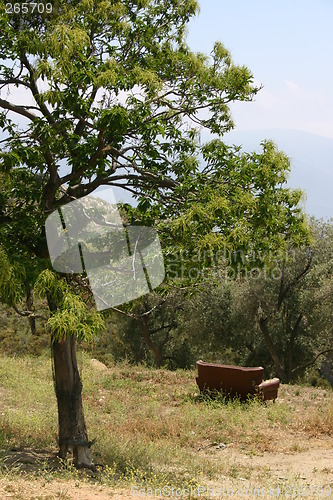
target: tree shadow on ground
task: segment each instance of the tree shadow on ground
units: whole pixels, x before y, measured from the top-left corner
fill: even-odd
[[[22,447],[18,448],[13,448],[9,450],[1,450],[0,463],[0,468],[4,471],[21,473],[26,474],[36,474],[36,475],[44,473],[60,472],[74,472],[79,475],[84,474],[91,477],[97,477],[98,473],[87,469],[83,470],[75,469],[71,459],[64,460],[59,458],[56,451],[33,449],[29,447]]]

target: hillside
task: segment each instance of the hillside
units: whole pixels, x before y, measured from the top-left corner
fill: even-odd
[[[154,370],[122,363],[108,367],[98,362],[91,361],[85,353],[79,353],[79,363],[84,385],[84,404],[90,438],[97,438],[93,450],[97,464],[103,464],[91,478],[81,471],[74,471],[70,464],[61,464],[55,459],[57,426],[56,400],[53,393],[50,360],[47,354],[37,358],[2,356],[0,362],[0,439],[1,459],[0,490],[2,499],[9,495],[15,498],[107,498],[113,495],[117,498],[130,498],[130,494],[141,489],[149,496],[149,489],[174,488],[198,490],[199,486],[215,489],[225,487],[233,490],[233,498],[241,498],[240,489],[262,488],[263,498],[269,498],[270,488],[279,488],[284,495],[296,487],[316,499],[321,496],[315,488],[323,486],[322,495],[333,491],[333,410],[332,391],[299,386],[282,386],[276,403],[269,402],[265,405],[255,401],[245,403],[204,399],[198,395],[194,371],[178,371]],[[207,490],[202,490],[200,498],[207,498]]]

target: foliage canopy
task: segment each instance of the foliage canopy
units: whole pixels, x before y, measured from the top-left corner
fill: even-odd
[[[125,202],[122,213],[127,222],[156,225],[160,230],[166,257],[176,249],[242,250],[244,256],[254,248],[263,252],[273,252],[291,240],[297,245],[308,236],[299,204],[301,193],[284,186],[290,166],[289,159],[270,142],[263,142],[261,153],[243,153],[239,147],[228,147],[223,142],[223,135],[233,127],[229,106],[230,102],[251,100],[259,90],[253,83],[252,73],[245,67],[234,65],[230,54],[220,42],[215,43],[210,55],[192,52],[186,43],[186,25],[199,8],[196,0],[100,0],[68,1],[60,0],[53,3],[52,13],[8,13],[4,4],[0,5],[0,125],[2,129],[0,161],[0,240],[3,266],[19,275],[18,264],[26,270],[22,277],[21,296],[33,286],[42,269],[48,268],[44,226],[45,217],[59,206],[91,193],[100,186],[107,185],[127,191],[135,200],[135,206]],[[18,292],[9,291],[3,281],[1,300],[18,301]],[[210,132],[212,140],[204,144],[199,140],[202,129]],[[11,94],[18,89],[20,98],[14,99]]]

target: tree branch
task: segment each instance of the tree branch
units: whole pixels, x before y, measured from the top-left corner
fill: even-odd
[[[21,85],[25,86],[30,89],[31,89],[30,84],[27,82],[18,78],[11,78],[4,80],[0,80],[0,85],[2,85],[4,86],[12,84],[17,86]]]
[[[29,318],[42,319],[46,321],[49,319],[41,315],[36,315],[34,312],[30,311],[21,311],[16,307],[18,306],[13,305],[12,307],[17,314],[23,317]]]
[[[22,51],[21,56],[22,62],[28,71],[29,72],[30,88],[34,98],[38,105],[41,112],[50,124],[53,125],[57,122],[56,121],[47,107],[42,101],[36,82],[35,76],[35,72],[33,68],[30,64],[26,54]]]
[[[292,373],[294,373],[300,370],[302,370],[311,366],[316,362],[319,357],[330,352],[333,352],[333,348],[328,348],[330,349],[327,349],[318,353],[313,359],[313,360],[302,365],[297,366],[297,367],[292,370]]]
[[[274,364],[276,370],[278,375],[282,382],[283,381],[284,381],[286,377],[283,369],[281,365],[277,354],[274,348],[272,340],[267,327],[267,319],[261,318],[259,318],[259,326],[262,333],[268,350],[270,354]]]
[[[13,104],[8,101],[4,100],[0,98],[0,107],[1,107],[10,111],[12,111],[25,117],[32,121],[35,121],[38,117],[34,114],[27,110],[24,106],[20,106]]]
[[[79,119],[79,121],[76,126],[74,131],[74,135],[78,135],[81,136],[84,130],[85,125],[91,125],[86,122],[84,118],[80,116]],[[90,110],[92,103],[93,103],[97,93],[98,89],[96,88],[94,88],[91,93],[89,101],[90,103],[88,107],[88,110]]]
[[[311,266],[313,256],[312,252],[308,257],[308,261],[304,269],[286,286],[284,290],[283,290],[281,286],[278,301],[278,310],[280,309],[281,305],[287,294],[290,289],[308,272]]]

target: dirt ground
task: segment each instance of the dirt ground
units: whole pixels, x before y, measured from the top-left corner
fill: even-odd
[[[192,490],[193,498],[317,498],[333,498],[333,437],[328,439],[311,439],[298,443],[298,450],[292,453],[278,453],[266,452],[257,455],[249,454],[230,446],[225,448],[213,447],[199,452],[208,455],[218,461],[222,460],[229,465],[231,473],[228,477],[221,477],[219,483],[206,482],[200,485],[198,490]],[[159,492],[155,495],[153,490],[133,488],[112,488],[94,483],[90,479],[72,480],[63,480],[39,478],[35,479],[20,477],[15,477],[9,475],[0,480],[0,499],[35,500],[104,500],[112,498],[125,500],[139,498],[143,499],[152,498],[183,498],[190,497],[189,491],[165,491]],[[31,471],[34,466],[34,461],[43,458],[43,453],[27,450],[13,452],[7,457],[8,465],[20,464],[27,473]],[[44,458],[53,459],[50,455]],[[232,473],[234,469],[234,478]]]

